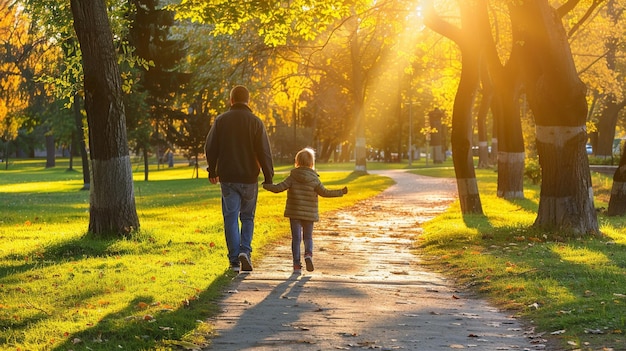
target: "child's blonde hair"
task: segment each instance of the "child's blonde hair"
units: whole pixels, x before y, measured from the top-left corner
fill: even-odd
[[[308,147],[301,150],[296,154],[295,159],[295,166],[298,167],[308,167],[313,169],[315,164],[315,151],[311,148],[308,148]]]

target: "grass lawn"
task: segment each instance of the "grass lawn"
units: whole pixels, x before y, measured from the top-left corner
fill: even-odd
[[[545,233],[532,228],[538,206],[539,188],[530,184],[525,184],[525,199],[510,201],[496,197],[497,174],[492,170],[476,170],[484,215],[461,215],[459,202],[453,204],[446,213],[424,225],[424,234],[419,238],[420,253],[427,256],[426,260],[435,269],[455,278],[458,283],[488,298],[497,305],[523,317],[537,327],[537,332],[558,342],[559,349],[572,350],[626,350],[626,219],[622,217],[606,217],[601,210],[607,208],[612,181],[609,177],[593,174],[594,193],[599,214],[599,221],[603,238],[568,239],[564,233]],[[425,175],[454,177],[453,168],[433,169],[415,171]]]
[[[231,280],[223,235],[219,186],[209,184],[204,171],[200,170],[200,179],[192,179],[193,169],[186,166],[151,170],[148,182],[143,181],[143,170],[136,169],[135,195],[141,229],[132,239],[96,240],[85,234],[89,220],[89,192],[79,190],[82,186],[82,173],[67,170],[67,160],[58,160],[55,168],[45,169],[43,160],[17,160],[6,170],[0,170],[0,324],[0,350],[163,350],[205,344],[211,333],[210,326],[202,321],[217,312],[215,301],[224,285]],[[348,186],[350,190],[348,196],[329,200],[320,198],[320,213],[347,206],[378,193],[391,184],[389,179],[373,175],[360,176],[342,166],[343,172],[321,172],[321,179],[330,189]],[[288,221],[283,218],[285,195],[276,195],[260,189],[255,234],[253,259],[262,256],[264,245],[289,236]],[[291,166],[277,167],[276,181],[282,180]],[[326,165],[323,170],[334,170],[333,165]],[[291,265],[290,258],[285,257],[285,265]]]

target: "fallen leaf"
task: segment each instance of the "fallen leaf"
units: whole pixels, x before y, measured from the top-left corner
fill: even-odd
[[[342,333],[339,334],[345,337],[355,337],[359,335],[357,333],[353,333],[346,332]]]
[[[408,275],[410,274],[406,271],[392,271],[391,274],[398,275]]]
[[[604,334],[604,332],[602,330],[598,329],[585,329],[584,332],[588,334]]]

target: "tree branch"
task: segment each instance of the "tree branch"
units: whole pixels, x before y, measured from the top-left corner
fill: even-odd
[[[431,29],[436,32],[450,39],[456,43],[460,46],[462,45],[462,35],[461,31],[458,27],[454,26],[448,22],[444,21],[440,15],[436,12],[432,3],[428,3],[425,8],[424,24]]]
[[[560,19],[561,18],[562,19],[565,15],[571,11],[577,6],[580,1],[581,0],[569,0],[564,4],[557,9],[557,13]]]
[[[586,12],[579,20],[570,30],[567,35],[569,39],[588,19],[589,19],[598,6],[602,4],[605,0],[594,0],[590,7],[588,8]],[[577,2],[579,1],[573,0],[569,0],[572,2]],[[563,6],[558,10],[560,11]]]

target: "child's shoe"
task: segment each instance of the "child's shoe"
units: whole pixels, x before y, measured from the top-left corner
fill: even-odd
[[[305,255],[305,263],[307,271],[312,272],[310,271],[314,271],[314,267],[312,257],[311,255]]]
[[[301,274],[301,272],[302,266],[299,264],[294,264],[293,269],[293,273],[296,274]]]

